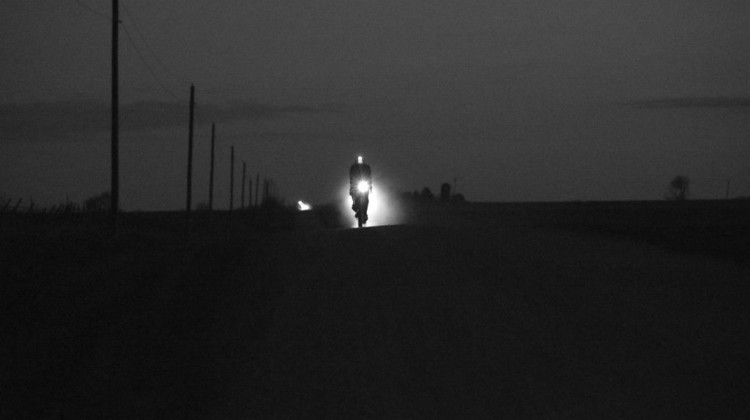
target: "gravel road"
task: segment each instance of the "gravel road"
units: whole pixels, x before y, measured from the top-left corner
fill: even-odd
[[[722,418],[747,417],[750,382],[744,374],[748,369],[750,317],[748,308],[750,269],[730,262],[678,254],[649,245],[589,234],[547,230],[508,221],[486,219],[442,221],[425,224],[338,230],[309,230],[276,235],[253,265],[236,270],[237,291],[223,303],[221,337],[215,355],[218,376],[226,378],[211,415],[216,418]],[[263,310],[247,310],[257,291],[259,270],[265,280]]]
[[[295,230],[259,233],[242,248],[208,248],[213,252],[179,257],[184,263],[161,265],[156,257],[120,264],[132,271],[108,280],[98,278],[104,269],[96,264],[89,274],[72,272],[66,277],[73,283],[58,284],[53,277],[26,305],[17,304],[3,324],[0,418],[180,418],[235,419],[262,418],[609,418],[749,418],[750,327],[750,265],[705,256],[682,254],[661,247],[601,234],[546,228],[508,213],[475,213],[424,213],[423,223],[353,229],[324,229],[305,214]]]

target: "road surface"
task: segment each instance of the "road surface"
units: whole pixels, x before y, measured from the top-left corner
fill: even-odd
[[[253,330],[255,321],[245,315],[254,288],[243,289],[257,268],[240,268],[234,274],[239,289],[223,304],[222,343],[215,357],[222,362],[221,374],[229,378],[214,412],[216,418],[298,417],[333,418],[618,418],[737,417],[748,414],[748,381],[741,372],[748,371],[750,317],[747,309],[749,268],[711,259],[676,254],[652,246],[604,237],[540,229],[495,219],[422,225],[377,227],[361,230],[313,230],[276,235],[266,251],[270,311],[260,336],[244,336],[243,330]]]
[[[32,379],[13,378],[33,392],[15,392],[14,407],[44,418],[534,418],[735,418],[748,417],[750,332],[749,266],[712,258],[680,254],[651,245],[595,234],[541,228],[521,221],[484,214],[480,217],[434,218],[423,224],[333,230],[302,223],[305,228],[267,235],[260,246],[244,251],[236,265],[194,274],[190,280],[176,278],[152,285],[145,277],[136,293],[150,296],[147,305],[120,299],[108,318],[91,322],[90,332],[73,343],[76,356],[53,359],[59,347],[24,359],[16,349],[16,361],[35,366],[54,366],[53,374],[40,367]]]

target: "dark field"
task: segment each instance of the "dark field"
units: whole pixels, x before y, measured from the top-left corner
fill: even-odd
[[[189,237],[185,234],[183,214],[125,214],[117,240],[107,236],[106,221],[90,217],[48,219],[43,216],[0,218],[0,418],[708,418],[746,418],[750,413],[750,357],[750,203],[745,201],[683,202],[472,204],[404,203],[410,224],[354,230],[337,228],[333,210],[295,214],[287,212],[196,214]]]
[[[612,235],[657,245],[688,254],[707,255],[750,263],[750,200],[714,201],[704,200],[679,202],[573,202],[551,203],[497,203],[473,204],[467,208],[458,208],[456,218],[469,217],[475,218],[503,219],[508,223],[512,223],[565,229]]]

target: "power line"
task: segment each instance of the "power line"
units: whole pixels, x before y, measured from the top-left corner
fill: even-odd
[[[106,15],[106,14],[99,11],[78,0],[71,0],[80,6],[89,11],[105,19],[110,22],[112,21],[112,20],[111,16]]]
[[[180,98],[169,89],[166,86],[158,77],[151,67],[145,59],[138,48],[128,30],[126,26],[122,25],[124,30],[128,41],[134,49],[137,55],[151,75],[164,91],[170,95],[174,100],[180,101]]]
[[[128,41],[135,51],[137,55],[151,75],[164,91],[174,99],[179,101],[181,99],[169,89],[166,86],[156,74],[154,70],[149,64],[139,49],[130,33],[125,25],[122,25]],[[134,20],[123,3],[123,8],[132,24],[132,25],[147,48],[156,59],[156,60],[166,72],[175,79],[180,80],[180,78],[174,75],[158,57],[148,43],[143,35],[138,28]],[[79,0],[70,0],[81,7],[98,16],[112,23],[112,18],[109,16],[93,8]]]
[[[126,26],[122,25],[129,43],[135,51],[138,57],[142,62],[150,74],[159,85],[169,96],[178,101],[182,100],[163,83],[141,52]],[[142,41],[161,67],[172,77],[182,82],[182,79],[176,76],[160,59],[150,46],[142,32],[139,29],[132,16],[123,3],[124,10],[133,27]],[[79,6],[96,15],[112,23],[111,17],[93,8],[80,0],[70,0]],[[122,24],[122,21],[117,22]]]
[[[127,7],[123,4],[123,8],[125,12],[133,27],[143,43],[162,68],[173,78],[179,81],[184,83],[183,79],[177,76],[170,70],[153,50],[143,34],[140,30],[134,19],[130,13]]]

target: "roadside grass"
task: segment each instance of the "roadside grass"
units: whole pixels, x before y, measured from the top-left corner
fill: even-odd
[[[192,221],[190,234],[186,234],[184,214],[176,213],[123,214],[117,238],[112,238],[106,219],[96,215],[54,220],[38,217],[0,221],[0,332],[0,418],[13,418],[33,407],[33,417],[58,417],[88,407],[101,414],[114,402],[106,400],[129,389],[105,389],[151,382],[137,375],[150,375],[162,365],[170,343],[196,336],[210,325],[212,312],[229,287],[231,271],[257,253],[253,251],[263,244],[270,231],[289,227],[289,214],[280,212],[263,214],[217,213],[210,218],[198,216]],[[116,373],[130,377],[125,381],[113,381],[101,376]],[[118,366],[143,367],[142,372],[120,372]]]
[[[605,235],[660,246],[680,253],[716,257],[746,264],[750,263],[750,200],[695,200],[683,202],[649,201],[596,202],[465,203],[458,206],[438,203],[422,204],[413,210],[409,221],[418,222],[422,219],[439,223],[455,221],[468,221],[476,224],[495,223],[506,225],[548,228]]]
[[[618,203],[581,203],[576,206],[571,206],[552,224],[560,228],[585,231],[626,238],[659,246],[686,254],[712,256],[745,264],[750,263],[750,201],[745,200],[718,201],[666,202]]]

